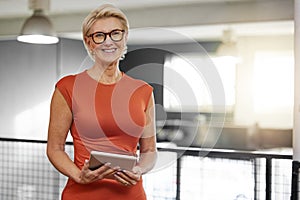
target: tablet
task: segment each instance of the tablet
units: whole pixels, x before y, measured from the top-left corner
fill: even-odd
[[[137,157],[128,155],[117,154],[104,152],[96,151],[91,151],[91,153],[89,163],[89,169],[94,170],[100,167],[104,164],[107,163],[111,163],[111,165],[109,166],[113,167],[111,168],[119,166],[122,169],[131,171],[136,164],[137,162]]]

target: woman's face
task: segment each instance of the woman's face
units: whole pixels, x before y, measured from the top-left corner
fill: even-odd
[[[127,39],[127,32],[125,32],[120,34],[124,34],[123,38],[119,41],[113,41],[110,37],[110,35],[106,34],[106,38],[105,41],[100,44],[96,44],[93,40],[92,37],[87,37],[85,38],[90,50],[94,52],[95,54],[95,60],[108,65],[119,60],[123,53],[126,47]],[[100,19],[95,22],[92,26],[88,34],[89,35],[97,32],[108,33],[109,33],[114,30],[124,30],[124,29],[119,19],[114,17],[110,17],[108,18]]]

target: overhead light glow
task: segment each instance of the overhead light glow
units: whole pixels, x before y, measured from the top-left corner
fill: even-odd
[[[58,43],[59,39],[58,38],[53,36],[37,35],[21,35],[17,37],[17,40],[21,42],[37,44],[53,44]]]
[[[51,22],[49,18],[44,14],[43,10],[37,9],[39,10],[34,10],[34,12],[32,16],[26,20],[21,30],[20,34],[17,38],[18,41],[27,43],[40,44],[53,44],[58,42],[59,40],[54,30]]]

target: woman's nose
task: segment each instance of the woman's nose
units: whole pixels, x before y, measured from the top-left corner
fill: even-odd
[[[112,45],[113,43],[113,42],[109,35],[107,35],[106,40],[102,43],[105,45]]]

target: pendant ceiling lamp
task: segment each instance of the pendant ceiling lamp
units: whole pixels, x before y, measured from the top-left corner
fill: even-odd
[[[219,56],[234,57],[238,57],[238,53],[236,41],[234,35],[234,33],[232,29],[227,29],[223,31],[222,39],[222,43],[220,45],[217,50],[217,55]]]
[[[45,14],[45,10],[49,10],[49,0],[29,0],[29,9],[33,10],[33,15],[26,20],[21,30],[20,34],[17,38],[18,41],[27,43],[42,44],[54,44],[58,42],[59,40],[54,29],[50,20]]]

